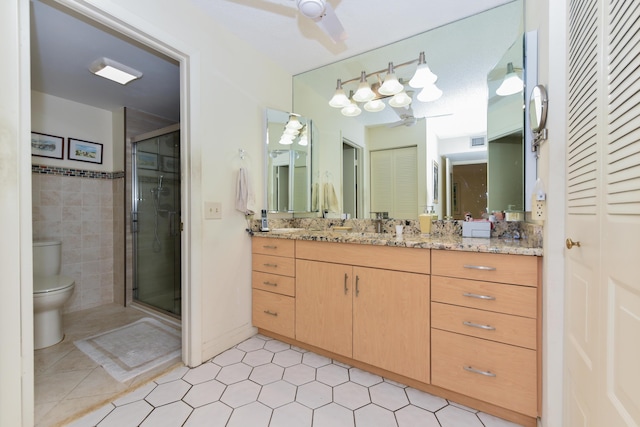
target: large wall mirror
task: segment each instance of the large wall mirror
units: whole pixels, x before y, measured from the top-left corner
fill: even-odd
[[[312,120],[297,114],[270,109],[266,109],[265,147],[265,168],[266,172],[265,187],[267,206],[268,212],[308,212],[313,210],[311,194],[312,178],[312,153],[315,142]]]
[[[334,188],[338,204],[316,207],[318,211],[337,212],[359,218],[370,218],[381,211],[394,218],[413,219],[428,206],[433,206],[440,218],[463,218],[466,210],[476,217],[489,210],[524,210],[524,157],[523,153],[524,91],[495,94],[506,77],[515,76],[522,81],[524,70],[523,47],[523,0],[517,0],[392,44],[295,76],[293,80],[293,106],[295,111],[313,119],[319,140],[314,149],[316,168],[311,178],[317,189]],[[329,104],[340,78],[347,97],[356,91],[364,70],[366,85],[373,85],[373,89],[386,78],[390,61],[394,64],[394,73],[412,101],[408,106],[390,106],[390,98],[376,94],[385,106],[381,112],[366,111],[363,101],[356,104],[362,112],[355,116],[347,116]],[[436,85],[442,96],[425,94],[409,85],[422,52],[432,72],[437,75]]]

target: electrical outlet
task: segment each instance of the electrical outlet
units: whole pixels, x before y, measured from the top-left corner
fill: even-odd
[[[221,203],[219,202],[205,202],[205,219],[222,219],[222,214]]]
[[[544,221],[546,218],[546,200],[536,200],[535,197],[533,201],[532,218],[533,220]]]

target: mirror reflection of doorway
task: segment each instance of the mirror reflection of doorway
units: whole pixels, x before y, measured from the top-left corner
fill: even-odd
[[[181,316],[181,213],[180,158],[180,127],[176,125],[132,138],[132,210],[131,214],[133,238],[133,297],[136,302],[153,307],[175,317]]]
[[[349,214],[351,218],[362,218],[362,203],[360,179],[360,175],[361,167],[360,163],[361,159],[361,148],[346,139],[343,139],[342,150],[342,167],[343,199],[342,203],[343,209],[343,213]]]

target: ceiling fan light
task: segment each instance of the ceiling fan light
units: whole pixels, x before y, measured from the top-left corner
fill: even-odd
[[[365,110],[371,112],[378,112],[383,110],[386,106],[386,104],[379,99],[373,99],[365,104],[364,107]]]
[[[297,5],[300,12],[305,16],[312,19],[319,18],[324,14],[325,10],[325,0],[298,0]]]
[[[377,91],[382,95],[387,96],[391,96],[401,92],[405,87],[400,83],[395,75],[393,68],[393,63],[390,61],[387,75],[386,75],[383,83]]]
[[[342,109],[341,112],[344,116],[350,117],[354,117],[360,115],[362,111],[355,102],[351,102],[350,104]]]
[[[357,91],[353,94],[353,100],[357,102],[367,102],[375,98],[375,94],[372,90],[366,79],[366,74],[363,70],[360,81]]]
[[[422,102],[431,102],[436,100],[440,98],[443,93],[435,84],[430,84],[432,85],[425,86],[420,92],[417,96],[417,99]]]
[[[496,90],[496,94],[500,96],[507,96],[512,95],[518,93],[522,91],[524,87],[524,83],[516,73],[513,66],[513,63],[509,62],[507,66],[507,72],[502,83],[498,89]]]
[[[404,107],[410,104],[411,104],[412,100],[405,91],[401,91],[401,92],[393,96],[389,102],[389,105],[393,107]]]

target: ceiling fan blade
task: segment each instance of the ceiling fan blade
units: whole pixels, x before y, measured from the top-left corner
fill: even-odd
[[[314,19],[314,20],[322,30],[330,36],[335,43],[340,43],[347,39],[348,36],[330,3],[326,1],[324,13],[319,17]]]

